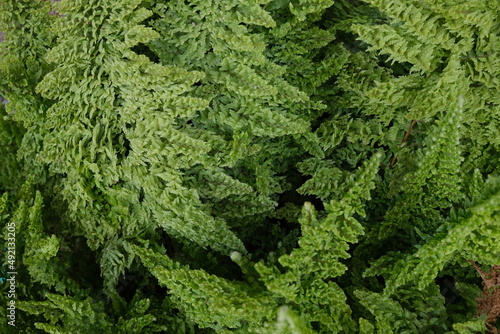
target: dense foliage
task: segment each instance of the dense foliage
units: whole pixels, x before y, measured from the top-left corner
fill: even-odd
[[[0,48],[0,158],[0,214],[5,264],[10,264],[7,249],[9,232],[15,226],[16,309],[15,333],[461,333],[496,332],[500,310],[500,17],[499,1],[473,0],[77,0],[1,0],[0,30],[6,33]],[[3,270],[1,303],[8,306],[9,275]],[[0,313],[9,321],[7,306]]]

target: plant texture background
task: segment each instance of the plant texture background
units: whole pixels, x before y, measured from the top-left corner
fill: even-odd
[[[481,0],[354,0],[91,0],[31,1],[7,0],[0,3],[0,97],[0,214],[3,242],[7,244],[8,226],[16,225],[16,327],[6,326],[17,333],[454,333],[497,333],[500,315],[500,17],[500,2]],[[7,305],[8,276],[3,270],[1,304]],[[0,314],[7,320],[7,308],[1,307]]]

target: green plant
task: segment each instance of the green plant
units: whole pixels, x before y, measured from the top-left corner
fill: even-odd
[[[0,48],[0,114],[0,180],[3,239],[8,244],[8,228],[15,225],[17,329],[18,333],[457,333],[497,332],[498,282],[494,273],[499,264],[500,160],[499,56],[500,6],[495,1],[281,0],[175,0],[8,1],[0,3],[0,30],[6,33]],[[493,267],[489,277],[479,266]],[[0,298],[4,304],[13,299],[4,293]],[[486,289],[481,293],[481,275]]]

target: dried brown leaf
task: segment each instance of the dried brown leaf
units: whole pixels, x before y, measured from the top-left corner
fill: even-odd
[[[469,261],[476,269],[482,278],[483,290],[481,295],[477,300],[477,311],[476,316],[479,316],[483,314],[487,314],[486,323],[488,327],[488,332],[494,334],[498,334],[498,329],[494,325],[500,315],[500,265],[496,265],[491,267],[489,272],[484,272],[474,261],[470,260]]]

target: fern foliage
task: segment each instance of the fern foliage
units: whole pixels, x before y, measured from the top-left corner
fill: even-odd
[[[2,230],[1,302],[16,304],[15,330],[20,333],[426,333],[497,333],[500,304],[498,295],[500,179],[499,6],[496,1],[335,0],[110,0],[18,1],[8,0],[0,2],[0,218]],[[3,307],[0,313],[7,320],[10,310]]]

